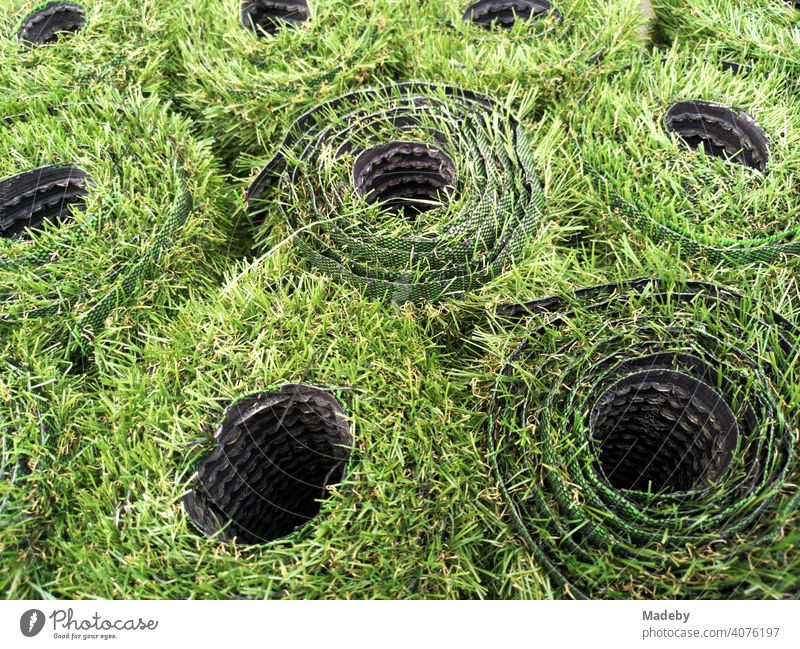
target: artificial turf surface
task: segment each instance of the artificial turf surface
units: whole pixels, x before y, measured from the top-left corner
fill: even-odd
[[[782,65],[762,55],[769,30],[754,31],[733,4],[720,1],[747,46],[692,54],[709,36],[708,26],[688,27],[694,9],[678,22],[673,3],[656,3],[655,46],[636,1],[563,1],[541,22],[491,30],[457,23],[470,2],[310,2],[310,20],[265,36],[241,25],[241,2],[143,3],[132,18],[112,2],[87,2],[88,16],[115,16],[36,49],[16,41],[17,26],[39,3],[9,1],[1,56],[24,71],[3,73],[16,90],[6,115],[26,109],[26,91],[67,104],[120,93],[153,108],[150,138],[133,137],[124,165],[133,189],[128,196],[101,182],[97,201],[122,201],[117,232],[124,252],[145,241],[135,219],[162,213],[169,175],[158,145],[172,137],[181,143],[193,201],[192,218],[173,254],[164,255],[136,294],[115,300],[111,315],[89,335],[73,325],[70,312],[2,324],[5,372],[2,383],[3,455],[0,494],[0,588],[7,598],[545,598],[573,596],[518,531],[486,437],[493,384],[514,339],[495,316],[497,306],[639,277],[716,282],[779,311],[798,324],[796,262],[786,253],[759,264],[705,256],[679,238],[661,239],[621,211],[612,194],[637,202],[652,220],[667,216],[710,237],[768,236],[797,227],[797,201],[790,189],[800,117]],[[280,139],[295,117],[319,103],[360,87],[413,79],[464,86],[487,94],[521,120],[547,204],[518,254],[469,292],[436,300],[381,300],[306,261],[299,240],[320,214],[283,186],[255,219],[244,198],[249,183],[280,150]],[[182,501],[228,407],[245,396],[301,382],[327,389],[344,406],[355,444],[343,481],[331,487],[316,519],[284,539],[247,547],[206,537],[187,516]],[[743,584],[735,597],[797,597],[797,539],[778,529],[775,551],[755,574],[708,551],[682,583],[679,569],[662,578],[602,548],[579,569],[597,597],[719,596],[692,575],[717,575]],[[687,147],[659,122],[664,106],[681,99],[722,101],[746,109],[768,133],[772,167],[764,174]],[[101,157],[80,141],[81,129],[108,131],[94,143],[126,138],[110,117],[100,126],[79,124],[47,137],[48,157],[9,146],[3,177],[55,160],[57,151],[72,162]],[[366,216],[381,234],[409,234],[409,222],[362,205],[341,169],[339,175],[309,174],[311,184],[335,187],[342,211],[325,216],[338,224]],[[41,296],[75,293],[115,250],[91,239],[95,252]],[[794,414],[800,394],[788,370],[774,381],[792,442],[799,436]],[[670,555],[663,539],[643,541],[642,551],[685,566],[686,557]],[[92,84],[73,84],[75,59],[85,56]],[[440,211],[423,212],[418,225],[434,232]],[[461,177],[481,177],[467,156],[460,156]],[[441,132],[427,124],[413,135],[438,142]],[[540,463],[533,420],[528,462]],[[571,435],[570,412],[559,412],[560,434]],[[339,151],[322,151],[333,164],[351,164]],[[741,76],[721,67],[731,58],[745,66]],[[451,210],[470,210],[469,195],[455,198]],[[307,210],[304,232],[297,231],[294,210]],[[775,525],[791,527],[797,516],[791,508]],[[777,489],[790,500],[795,489],[789,479]],[[594,329],[577,332],[576,340],[592,343]],[[756,360],[767,365],[779,357],[766,351]],[[13,254],[22,243],[3,241]],[[714,330],[700,314],[696,325]]]

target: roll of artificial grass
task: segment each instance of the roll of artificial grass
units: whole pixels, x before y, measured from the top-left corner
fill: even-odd
[[[594,190],[584,204],[587,217],[598,229],[606,226],[596,221],[598,215],[607,223],[625,225],[653,240],[677,243],[683,255],[706,258],[713,263],[739,264],[772,261],[800,253],[800,225],[795,188],[796,169],[799,162],[800,111],[784,70],[771,65],[754,65],[745,70],[731,66],[716,47],[694,52],[676,48],[646,61],[637,61],[610,85],[599,84],[587,98],[586,107],[575,120],[575,136],[580,146],[587,176],[593,178]]]
[[[261,393],[244,398],[231,405],[215,435],[216,447],[200,460],[195,488],[185,496],[184,505],[187,513],[199,528],[208,535],[245,545],[263,543],[289,536],[313,519],[320,510],[320,503],[327,495],[329,486],[338,484],[343,477],[353,440],[343,407],[328,391],[305,385],[284,385],[278,391]]]
[[[648,19],[641,10],[639,0],[435,0],[426,2],[405,0],[412,79],[451,83],[491,94],[506,93],[511,88],[524,89],[527,93],[519,103],[526,113],[538,114],[558,100],[568,100],[580,95],[595,81],[610,72],[623,68],[643,50],[647,39]]]
[[[535,170],[531,143],[511,113],[485,96],[452,87],[411,82],[356,91],[317,106],[295,121],[276,157],[269,161],[249,189],[249,202],[254,215],[275,209],[281,210],[300,251],[311,267],[360,287],[368,298],[398,302],[436,300],[470,291],[506,268],[521,252],[542,221],[545,199]]]
[[[711,284],[646,280],[587,288],[567,297],[556,297],[499,309],[505,349],[513,349],[498,374],[489,410],[488,437],[489,452],[515,527],[550,578],[556,596],[604,598],[796,598],[799,584],[797,459],[798,409],[798,328],[759,303]]]
[[[758,60],[790,67],[796,70],[800,68],[800,17],[796,3],[777,0],[756,0],[745,5],[724,0],[652,0],[653,7],[657,15],[660,34],[665,40],[686,43],[699,43],[712,42],[723,48],[727,55],[737,61]]]
[[[197,121],[199,132],[214,137],[218,151],[229,163],[240,153],[264,153],[276,145],[294,118],[318,102],[357,86],[372,83],[378,78],[395,76],[403,54],[397,46],[396,6],[388,0],[337,0],[324,2],[313,0],[291,0],[285,3],[266,0],[198,0],[189,4],[182,1],[169,5],[174,17],[172,40],[177,67],[174,94],[180,105]]]
[[[59,493],[70,493],[36,585],[53,594],[217,598],[287,598],[458,597],[486,593],[480,561],[485,544],[507,525],[474,506],[491,480],[479,451],[481,428],[464,425],[472,404],[468,387],[452,383],[442,369],[447,356],[440,309],[392,308],[367,299],[350,286],[299,271],[287,249],[279,249],[257,266],[246,267],[216,295],[191,301],[171,323],[147,336],[135,360],[122,348],[109,349],[94,418],[83,423],[80,445],[93,453],[76,453]],[[267,497],[277,508],[248,492],[246,484]],[[484,531],[484,518],[493,521],[491,534]],[[290,518],[280,507],[301,515]],[[247,480],[234,476],[244,470]]]
[[[149,92],[160,91],[164,81],[164,63],[168,40],[164,37],[165,19],[159,0],[142,0],[135,2],[115,2],[111,0],[78,0],[66,2],[58,0],[1,0],[0,5],[0,87],[24,91],[29,94],[50,90],[62,92],[66,89],[85,94],[88,88],[110,85],[125,89],[134,86]]]
[[[121,315],[123,305],[137,305],[137,298],[153,300],[149,304],[171,308],[178,289],[192,281],[208,283],[219,271],[229,235],[229,217],[220,208],[220,182],[214,178],[218,168],[207,146],[192,139],[187,121],[174,115],[156,99],[111,90],[79,103],[58,104],[61,94],[36,98],[6,96],[0,107],[0,133],[0,331],[22,330],[30,341],[41,335],[68,348],[89,344],[112,314]]]

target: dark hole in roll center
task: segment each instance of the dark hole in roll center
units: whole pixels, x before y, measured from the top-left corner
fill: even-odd
[[[396,141],[362,151],[356,159],[353,168],[353,181],[356,191],[370,204],[379,203],[385,209],[412,219],[419,213],[440,207],[451,199],[456,187],[457,171],[452,158],[439,148],[426,143]]]
[[[328,496],[327,487],[340,482],[343,477],[353,441],[343,410],[338,401],[326,391],[306,385],[286,385],[278,392],[256,394],[233,404],[227,411],[223,422],[216,434],[217,447],[201,460],[198,468],[197,487],[186,495],[184,502],[188,514],[205,534],[216,534],[227,524],[221,538],[243,544],[262,543],[286,536],[305,524],[319,513],[322,501]]]
[[[769,157],[768,139],[765,132],[751,116],[743,110],[726,105],[702,101],[682,101],[671,106],[665,116],[665,125],[668,131],[675,133],[690,147],[696,149],[702,148],[708,155],[720,157],[762,172],[766,169]]]
[[[84,200],[87,194],[88,175],[77,166],[45,166],[4,179],[0,183],[0,235],[4,238],[29,238],[33,231],[39,229],[46,223],[61,223],[69,218],[73,209],[83,210],[86,206]]]
[[[616,382],[603,393],[592,408],[590,422],[592,436],[597,449],[602,473],[610,485],[617,489],[662,492],[689,491],[718,481],[730,463],[738,439],[738,428],[731,408],[712,387],[690,376],[672,370],[647,370],[630,375]]]
[[[243,0],[241,7],[242,23],[244,27],[253,31],[260,36],[272,35],[282,27],[287,26],[298,26],[309,19],[309,8],[306,0]]]
[[[498,27],[507,29],[511,29],[517,21],[524,22],[537,20],[551,12],[551,4],[546,0],[479,0],[468,7],[462,17],[465,22],[471,22],[487,29]]]
[[[47,44],[57,41],[65,34],[80,32],[86,24],[86,11],[84,7],[78,4],[66,2],[51,2],[33,11],[24,19],[17,36],[19,41],[29,46]]]

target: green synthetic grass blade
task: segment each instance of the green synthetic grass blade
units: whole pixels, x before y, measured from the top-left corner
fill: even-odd
[[[535,115],[553,107],[556,100],[577,97],[595,81],[625,66],[645,48],[649,22],[639,7],[639,0],[562,0],[527,2],[456,0],[434,0],[426,2],[403,0],[404,31],[408,36],[410,77],[415,79],[454,84],[489,94],[500,100],[513,91],[527,93],[527,102],[520,104],[524,114]],[[478,14],[478,22],[465,19]],[[496,17],[503,18],[504,23],[493,22]]]
[[[800,68],[800,49],[798,45],[800,18],[796,5],[792,1],[755,0],[746,4],[727,0],[652,0],[652,5],[657,17],[659,34],[665,41],[688,44],[712,42],[723,50],[727,57],[740,64],[760,60],[769,64],[775,64],[796,70]]]
[[[41,596],[35,587],[42,555],[46,553],[53,518],[70,494],[59,490],[59,476],[69,470],[69,465],[61,463],[62,453],[80,434],[80,417],[91,409],[91,401],[87,396],[85,377],[72,373],[74,367],[69,363],[50,360],[47,349],[32,346],[23,352],[4,344],[2,377],[0,381],[0,542],[0,590],[6,598],[28,598]]]

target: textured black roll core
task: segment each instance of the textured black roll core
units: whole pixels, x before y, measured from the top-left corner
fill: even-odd
[[[40,228],[46,222],[59,223],[70,216],[70,208],[84,210],[88,178],[87,174],[77,166],[45,166],[7,178],[0,182],[0,236],[4,238],[27,238],[30,231]]]
[[[597,446],[602,472],[611,486],[619,489],[661,492],[689,491],[717,481],[731,462],[739,431],[734,414],[719,394],[708,385],[683,373],[669,370],[647,370],[624,377],[606,390],[592,408],[590,423],[593,438]]]
[[[724,158],[762,172],[766,169],[769,156],[768,140],[764,131],[750,115],[743,110],[719,103],[700,101],[682,101],[671,106],[665,116],[665,125],[668,131],[678,134],[686,144],[695,149],[702,147],[707,154]]]
[[[309,8],[306,0],[242,0],[242,24],[260,36],[273,34],[283,26],[295,26],[309,20]]]
[[[196,489],[185,496],[184,505],[189,516],[206,535],[220,534],[218,538],[243,544],[261,543],[287,536],[316,516],[329,486],[341,482],[353,442],[343,408],[330,393],[310,386],[286,385],[278,392],[256,394],[235,403],[227,410],[222,424],[215,434],[217,447],[200,461]],[[221,533],[220,528],[230,523]]]
[[[18,33],[18,41],[30,46],[55,42],[64,34],[79,32],[86,24],[86,13],[85,8],[78,4],[65,2],[51,2],[35,10],[24,19]]]
[[[463,15],[463,21],[474,23],[484,28],[489,29],[496,27],[511,29],[517,21],[535,21],[549,13],[551,9],[550,3],[546,0],[480,0],[470,5]]]
[[[455,164],[451,157],[438,148],[426,143],[396,141],[385,145],[373,147],[362,151],[356,159],[353,168],[353,182],[356,190],[369,204],[380,203],[385,209],[409,217],[439,207],[449,200],[455,190],[457,174]]]

